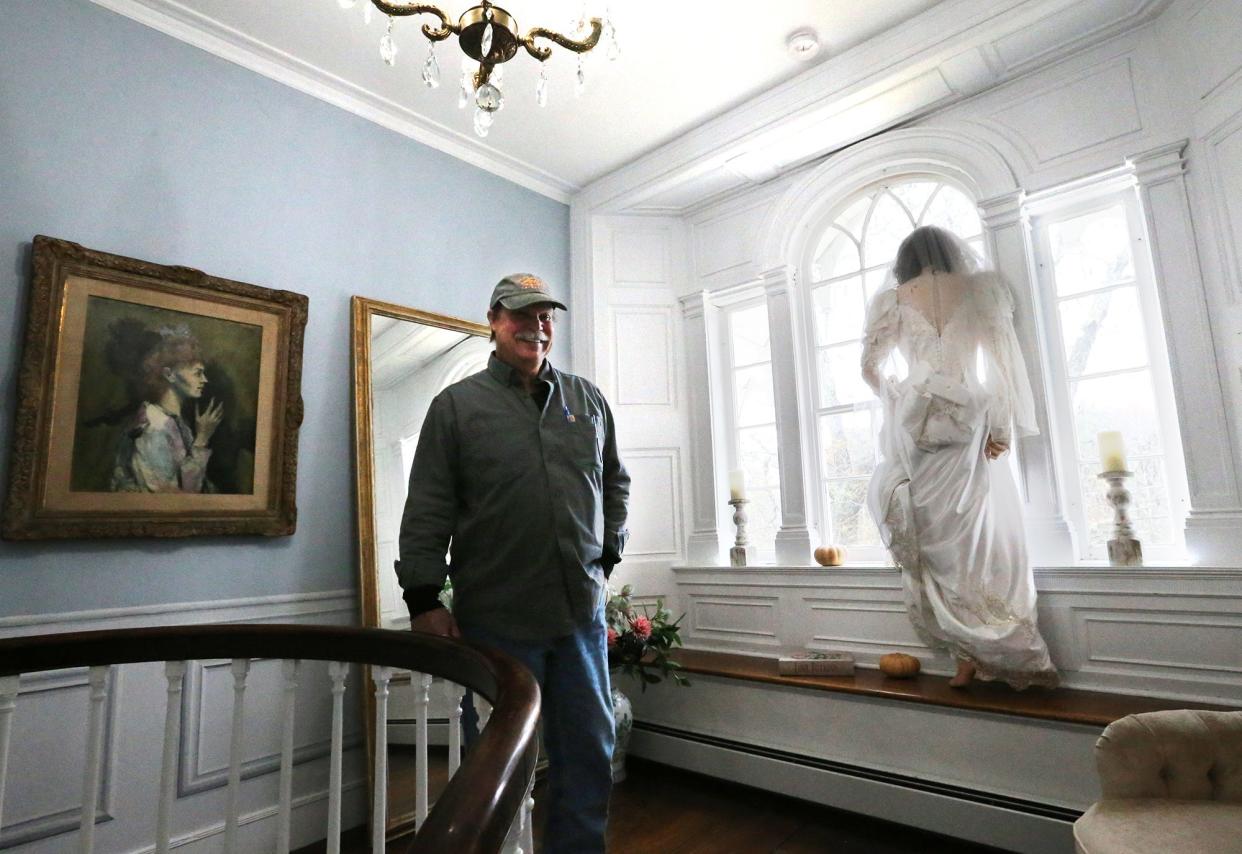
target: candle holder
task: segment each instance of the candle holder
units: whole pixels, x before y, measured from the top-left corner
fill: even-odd
[[[744,498],[733,498],[728,503],[734,508],[733,519],[736,529],[735,545],[730,549],[730,565],[734,567],[747,566],[747,552],[748,540],[746,531],[747,517],[744,506],[749,502]]]
[[[1115,537],[1107,542],[1107,547],[1110,564],[1114,566],[1143,566],[1141,542],[1134,537],[1134,532],[1128,513],[1131,497],[1125,486],[1126,479],[1134,475],[1131,471],[1115,470],[1098,474],[1099,478],[1107,481],[1109,485],[1106,497],[1115,510]]]

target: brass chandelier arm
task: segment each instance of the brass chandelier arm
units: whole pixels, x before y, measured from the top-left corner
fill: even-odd
[[[405,17],[421,14],[428,14],[436,16],[440,21],[440,27],[436,28],[429,24],[425,24],[421,27],[423,34],[431,41],[442,41],[459,32],[459,27],[450,21],[447,15],[435,5],[414,3],[408,4],[396,4],[390,3],[385,0],[370,0],[375,7],[385,14],[394,17]]]
[[[593,17],[590,21],[591,32],[587,37],[579,41],[545,28],[539,27],[532,28],[521,41],[528,53],[537,60],[543,61],[549,58],[552,50],[548,47],[543,47],[535,45],[535,39],[545,39],[576,53],[585,53],[597,45],[602,34],[603,25],[601,19]]]

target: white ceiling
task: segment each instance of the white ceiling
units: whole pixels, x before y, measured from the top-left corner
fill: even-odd
[[[645,0],[587,0],[593,15],[610,5],[622,56],[611,63],[600,49],[586,58],[587,87],[580,99],[573,95],[577,56],[556,47],[549,62],[550,104],[541,110],[533,99],[539,64],[523,52],[506,64],[502,86],[508,100],[486,141],[473,135],[470,109],[456,108],[461,55],[452,39],[436,47],[444,83],[436,90],[426,90],[419,77],[428,42],[417,29],[424,18],[398,19],[393,30],[399,47],[396,68],[385,66],[377,51],[387,18],[376,11],[368,25],[362,16],[370,0],[360,0],[346,11],[332,0],[94,0],[220,54],[554,196],[566,198],[584,186],[729,109],[936,6],[940,0],[788,0],[763,4],[733,0],[694,3]],[[524,32],[535,25],[565,31],[582,8],[582,0],[501,0]],[[798,62],[785,51],[786,36],[800,27],[812,27],[821,37],[822,49],[810,63]],[[447,0],[441,5],[450,16],[462,13],[473,0]]]

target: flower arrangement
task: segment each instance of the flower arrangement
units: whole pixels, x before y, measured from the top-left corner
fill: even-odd
[[[682,645],[679,624],[684,615],[672,621],[670,611],[664,608],[662,600],[658,600],[653,615],[645,607],[640,611],[631,603],[632,585],[625,585],[618,591],[609,585],[606,612],[608,655],[610,668],[618,668],[627,675],[637,676],[644,691],[647,685],[660,682],[664,678],[672,678],[678,685],[689,686],[689,680],[677,672],[682,666],[668,656],[671,650]]]

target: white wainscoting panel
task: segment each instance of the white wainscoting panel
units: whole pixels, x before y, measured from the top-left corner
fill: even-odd
[[[653,285],[662,289],[667,287],[671,278],[671,234],[668,229],[652,230],[636,230],[618,228],[612,232],[612,285],[617,286],[638,286]]]
[[[676,403],[673,351],[673,308],[669,306],[616,306],[613,311],[614,369],[616,396],[614,406],[638,405],[674,407]]]
[[[1074,77],[1060,81],[997,112],[994,119],[1018,134],[1031,147],[1041,165],[1121,137],[1141,131],[1143,126],[1136,98],[1130,57],[1126,56],[1086,70]],[[1066,116],[1073,116],[1073,121],[1065,121]]]
[[[1222,248],[1222,263],[1235,295],[1242,291],[1242,111],[1207,136],[1205,144],[1210,179],[1208,183],[1220,225],[1219,241]]]
[[[765,199],[765,203],[735,211],[731,211],[722,216],[693,224],[694,273],[697,280],[753,263],[758,254],[754,241],[772,204]]]
[[[22,678],[14,717],[9,759],[9,779],[4,806],[4,830],[0,834],[0,849],[52,836],[77,827],[82,805],[82,782],[86,760],[90,688],[88,667],[32,674]],[[110,672],[111,689],[105,709],[104,750],[96,823],[113,821],[115,779],[113,763],[118,682],[116,668]],[[39,768],[47,783],[39,786],[22,785],[22,768]],[[57,722],[54,728],[46,726],[48,720]]]
[[[1066,687],[1237,705],[1242,706],[1242,568],[1064,567],[1035,569],[1040,627]],[[951,675],[955,663],[921,644],[905,616],[899,572],[893,567],[852,567],[829,569],[814,567],[674,567],[680,599],[690,611],[684,634],[687,647],[771,655],[787,649],[849,650],[861,667],[874,667],[883,653],[896,650],[919,656],[926,672]]]
[[[626,467],[631,477],[631,493],[626,527],[632,532],[625,551],[626,557],[677,555],[684,535],[682,517],[680,448],[642,448],[625,450],[622,455]]]
[[[1189,14],[1186,21],[1187,47],[1194,55],[1188,59],[1190,95],[1197,100],[1205,99],[1212,95],[1221,84],[1242,73],[1242,51],[1239,51],[1237,38],[1239,17],[1242,13],[1242,4],[1235,0],[1207,0]]]
[[[86,738],[89,690],[85,668],[24,676],[16,709],[0,847],[22,839],[21,854],[56,854],[76,849]],[[97,851],[150,851],[154,832],[166,686],[161,662],[113,668],[105,729],[105,752],[96,838]],[[206,662],[192,669],[183,699],[179,790],[173,813],[173,846],[182,852],[218,851],[224,832],[224,788],[232,710],[232,681],[227,662]],[[341,625],[357,625],[357,600],[354,590],[9,617],[0,620],[0,636],[179,624],[269,622]],[[279,667],[276,661],[258,660],[253,664],[246,692],[245,764],[238,852],[271,852],[275,844],[279,734]],[[325,837],[328,777],[326,751],[331,712],[314,683],[327,665],[308,661],[303,669],[297,715],[292,845],[299,848]],[[355,667],[348,685],[343,827],[365,823],[367,812],[366,762],[360,751],[359,675]]]

